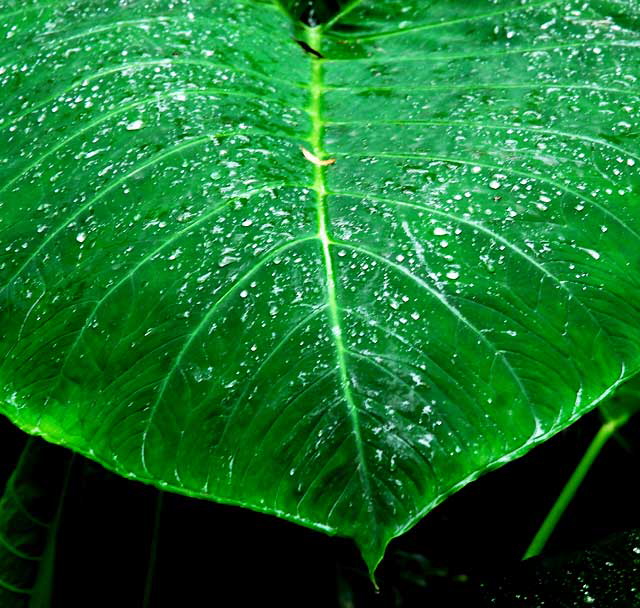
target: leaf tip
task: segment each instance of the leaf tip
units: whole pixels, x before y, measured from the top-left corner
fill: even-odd
[[[370,580],[376,592],[380,591],[380,587],[376,578],[376,573],[377,569],[384,557],[390,539],[382,540],[380,542],[372,541],[372,539],[368,539],[364,542],[358,539],[356,539],[362,557],[366,565]]]

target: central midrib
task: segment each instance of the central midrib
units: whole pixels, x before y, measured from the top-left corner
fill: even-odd
[[[371,489],[365,457],[358,410],[354,400],[348,373],[346,351],[344,344],[340,313],[337,301],[336,279],[330,249],[333,244],[329,231],[330,221],[328,216],[326,183],[325,176],[326,167],[319,163],[314,163],[314,181],[313,186],[317,200],[317,215],[318,237],[322,245],[323,257],[325,271],[329,318],[339,372],[341,388],[348,408],[358,455],[358,469],[361,482],[369,507],[373,505]],[[313,58],[311,62],[311,76],[309,84],[310,102],[307,111],[311,119],[312,127],[308,140],[314,156],[322,160],[327,156],[323,146],[323,134],[324,124],[322,116],[323,70],[323,59]],[[320,27],[306,29],[306,43],[320,53],[322,42],[322,33]],[[375,515],[370,508],[371,517],[375,522]]]

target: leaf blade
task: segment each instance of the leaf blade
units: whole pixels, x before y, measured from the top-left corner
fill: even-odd
[[[19,150],[0,163],[0,200],[6,212],[0,231],[5,253],[0,262],[3,410],[17,425],[88,455],[124,475],[179,492],[247,506],[326,531],[355,537],[373,571],[386,545],[451,493],[487,470],[518,456],[581,416],[640,368],[640,287],[631,269],[638,268],[637,155],[630,146],[640,93],[620,79],[620,64],[631,65],[639,39],[634,14],[614,2],[594,2],[584,14],[564,14],[555,2],[474,2],[461,9],[457,3],[355,3],[334,24],[305,32],[307,43],[325,58],[310,57],[293,41],[285,16],[264,3],[202,2],[171,12],[159,1],[154,11],[107,5],[104,11],[39,8],[22,12],[12,48],[5,48],[15,67],[2,75],[7,121],[0,125],[1,150]],[[33,36],[46,19],[52,24],[44,34]],[[320,162],[303,157],[301,146]]]

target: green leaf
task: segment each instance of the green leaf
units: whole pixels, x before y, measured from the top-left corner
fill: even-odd
[[[4,608],[45,608],[51,605],[56,542],[62,504],[64,499],[71,462],[71,453],[30,437],[0,500],[0,605]]]
[[[249,507],[356,540],[373,571],[390,539],[408,529],[443,499],[481,474],[524,453],[583,415],[640,368],[640,293],[639,114],[640,4],[635,0],[553,1],[366,0],[342,5],[323,27],[303,30],[306,51],[293,40],[301,30],[277,4],[236,0],[52,2],[2,1],[0,151],[0,380],[3,412],[23,429],[79,451],[126,476],[181,493]]]

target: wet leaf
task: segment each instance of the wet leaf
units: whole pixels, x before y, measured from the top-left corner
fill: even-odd
[[[552,1],[368,1],[340,4],[321,28],[305,29],[274,3],[227,0],[38,3],[2,0],[0,40],[0,381],[3,412],[21,428],[82,453],[123,475],[174,491],[268,512],[329,533],[352,536],[373,569],[389,540],[409,528],[444,498],[486,471],[523,454],[584,414],[640,368],[640,208],[638,198],[640,6],[637,0]],[[337,159],[329,168],[305,159],[301,146],[317,159]],[[299,38],[325,59],[299,47]]]

